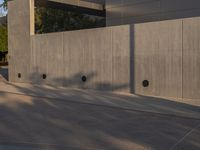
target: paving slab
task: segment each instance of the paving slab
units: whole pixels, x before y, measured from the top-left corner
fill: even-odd
[[[200,149],[200,142],[199,133],[200,119],[188,118],[177,116],[173,116],[161,114],[114,107],[108,107],[100,105],[91,105],[87,103],[75,103],[71,101],[44,98],[8,93],[5,92],[0,94],[0,145],[6,145],[19,147],[20,146],[40,149],[45,150],[77,149],[92,150],[135,150],[133,149],[142,150],[162,150],[176,149],[181,146],[188,143],[193,146],[194,150]],[[184,137],[184,143],[179,141]],[[191,141],[191,139],[196,139]]]

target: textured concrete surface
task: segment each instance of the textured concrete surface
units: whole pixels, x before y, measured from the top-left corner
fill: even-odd
[[[7,79],[8,71],[5,67],[0,69],[0,91],[2,92],[13,93],[21,95],[26,95],[39,97],[43,98],[47,98],[61,100],[69,100],[73,102],[96,104],[106,106],[129,109],[140,110],[157,113],[176,115],[184,117],[200,118],[199,113],[200,110],[198,108],[200,105],[198,105],[199,99],[194,100],[182,99],[177,100],[172,98],[170,99],[155,97],[148,97],[136,95],[121,93],[102,92],[91,90],[84,90],[73,88],[55,87],[43,85],[43,86],[39,85],[20,83],[8,83]],[[76,96],[72,101],[71,96]]]
[[[55,33],[56,34],[51,34],[45,35],[47,34],[35,35],[32,39],[31,59],[31,66],[30,70],[31,73],[29,77],[29,81],[33,83],[50,84],[60,86],[64,85],[62,80],[54,80],[57,79],[63,79],[64,69],[63,58],[64,60],[63,53],[63,34],[59,34]],[[44,74],[48,75],[47,76],[47,80],[43,80],[42,76]]]
[[[161,22],[140,24],[136,24],[132,29],[135,35],[132,41],[136,43],[134,44],[135,50],[134,49],[135,54],[134,59],[135,57],[135,93],[143,95],[150,95],[168,97],[182,98],[182,87],[183,89],[182,83],[185,82],[182,78],[183,74],[182,69],[182,51],[183,47],[182,38],[182,20],[173,20],[171,21],[167,21]],[[142,83],[145,79],[149,81],[149,87],[143,87]],[[188,66],[184,68],[188,68]]]
[[[134,78],[135,92],[136,94],[169,97],[174,97],[178,99],[182,99],[184,101],[187,99],[189,103],[198,105],[200,104],[199,97],[200,96],[199,91],[200,77],[199,64],[199,34],[200,18],[189,18],[187,19],[173,20],[157,22],[137,24],[133,26],[131,30],[134,35],[130,37],[134,47],[134,65],[135,71],[133,74]],[[149,87],[142,87],[142,80],[149,80]]]
[[[184,49],[183,50],[183,65],[184,63],[183,72],[184,73],[183,80],[183,97],[185,98],[198,99],[200,96],[200,66],[200,45],[199,47],[200,39],[200,18],[192,18],[188,19],[185,19],[183,22],[183,44]]]
[[[29,80],[30,66],[31,46],[31,44],[30,35],[34,34],[34,0],[16,0],[12,1],[9,1],[8,4],[9,13],[8,14],[8,51],[10,76],[9,77],[10,81],[15,82],[26,82]],[[17,78],[18,73],[22,74],[21,78]]]
[[[64,150],[62,149],[72,150],[131,150],[135,149],[140,150],[189,150],[196,150],[200,149],[200,106],[194,106],[178,102],[174,102],[169,99],[165,99],[132,95],[128,95],[88,90],[71,89],[47,86],[39,86],[35,85],[18,83],[18,84],[9,83],[5,80],[1,79],[0,86],[0,149],[5,150]],[[0,73],[5,72],[3,69]]]
[[[9,150],[21,150],[25,149],[30,150],[59,150],[63,149],[78,150],[127,150],[134,150],[132,149],[143,150],[149,149],[156,150],[187,150],[188,148],[192,150],[198,150],[200,147],[200,107],[164,100],[153,98],[97,92],[72,89],[67,89],[42,86],[36,86],[24,84],[9,84],[5,82],[0,82],[0,115],[0,149]]]
[[[39,35],[34,35],[33,20],[33,0],[17,0],[9,2],[8,7],[10,10],[8,15],[9,27],[9,76],[11,82],[29,82],[37,84],[46,84],[60,86],[64,85],[70,87],[95,89],[107,91],[123,91],[123,92],[166,97],[174,97],[177,101],[186,102],[198,106],[200,105],[199,96],[199,77],[200,73],[198,68],[199,64],[199,18],[175,20],[142,24],[119,26],[86,30],[73,31]],[[143,80],[149,80],[151,85],[147,88],[143,88],[142,84]],[[86,76],[88,81],[84,82],[81,81],[82,76]],[[46,80],[42,78],[43,74],[47,76]],[[18,73],[21,73],[21,78],[18,77]]]
[[[66,32],[46,34],[37,35],[31,36],[32,41],[31,60],[31,67],[30,72],[29,81],[36,84],[43,84],[65,86],[70,87],[83,88],[113,91],[119,91],[130,92],[130,31],[130,26],[129,25],[125,26],[104,28],[85,30]],[[83,75],[87,77],[87,82],[83,83],[81,79]],[[46,74],[47,78],[44,80],[42,78],[42,74]]]

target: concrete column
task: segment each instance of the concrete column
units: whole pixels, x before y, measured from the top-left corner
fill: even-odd
[[[8,28],[9,58],[9,80],[12,82],[25,82],[29,81],[30,67],[31,46],[31,35],[34,35],[34,0],[12,0],[8,2]]]

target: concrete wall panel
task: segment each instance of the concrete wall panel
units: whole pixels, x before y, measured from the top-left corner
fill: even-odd
[[[135,72],[136,92],[137,94],[146,95],[162,96],[169,97],[173,97],[177,98],[182,97],[182,20],[176,21],[169,21],[153,23],[141,24],[135,25],[135,59],[136,57],[135,66]],[[148,80],[151,85],[148,87],[143,87],[142,84],[143,80]]]
[[[65,80],[64,82],[64,86],[79,87],[83,87],[83,82],[82,84],[81,78],[84,73],[84,44],[86,40],[84,33],[86,32],[82,31],[73,31],[71,32],[66,32],[65,31],[63,40],[64,48],[64,70],[64,76]]]
[[[185,19],[183,22],[183,67],[183,98],[195,99],[199,99],[200,97],[200,18],[192,18],[190,19]]]
[[[117,91],[130,92],[131,86],[130,88],[131,80],[131,72],[130,74],[131,65],[130,63],[131,57],[135,57],[133,56],[131,56],[131,44],[130,42],[131,30],[129,25],[124,26],[114,27],[112,30],[112,36],[113,50],[112,54],[113,58],[112,57],[113,67],[112,73],[113,83],[113,90]]]
[[[107,90],[130,91],[130,44],[129,42],[130,36],[129,32],[130,28],[129,26],[122,26],[124,27],[102,28],[96,29],[75,31],[59,33],[39,35],[32,36],[31,64],[31,81],[38,83],[43,83],[57,85],[62,85],[72,87],[90,88],[91,89]],[[87,76],[87,82],[82,82],[82,76]],[[42,79],[42,74],[47,74],[47,79],[45,80]]]
[[[137,94],[146,95],[151,95],[155,94],[155,82],[152,81],[154,80],[153,73],[153,68],[152,70],[153,64],[153,56],[158,48],[157,42],[158,43],[157,33],[155,32],[158,28],[159,24],[157,23],[147,23],[149,24],[145,24],[135,25],[133,29],[134,31],[134,35],[135,39],[131,39],[134,43],[134,53],[135,61],[134,59],[135,64],[135,68],[134,66],[135,72],[135,91]],[[142,85],[143,80],[149,80],[150,84],[150,88],[144,88]]]
[[[9,80],[12,82],[27,82],[29,81],[30,57],[30,52],[31,46],[30,48],[31,43],[30,36],[33,32],[34,28],[34,20],[32,20],[34,13],[34,1],[32,0],[19,0],[15,1],[10,1],[8,4],[9,11],[8,16],[8,28],[9,56]],[[18,73],[20,73],[22,78],[18,78]]]
[[[32,48],[31,55],[32,53],[31,62],[31,68],[32,72],[31,77],[33,82],[40,83],[46,83],[46,84],[62,86],[63,84],[63,57],[63,35],[62,33],[60,34],[55,33],[51,34],[37,35],[32,37]],[[48,78],[44,79],[43,80],[42,75],[46,73],[47,77]]]
[[[88,46],[87,44],[84,52],[85,64],[84,70],[85,74],[91,74],[92,76],[91,80],[93,85],[92,87],[96,89],[105,90],[112,90],[112,46],[111,35],[112,29],[110,28],[100,28],[102,29],[98,29],[88,30],[87,35],[87,40]]]
[[[32,37],[32,41],[31,58],[30,57],[31,63],[30,68],[31,72],[30,73],[30,77],[29,77],[31,82],[36,84],[40,84],[44,82],[46,81],[42,79],[42,74],[47,74],[47,59],[48,55],[47,54],[47,50],[43,44],[46,45],[44,41],[43,43],[44,37],[45,36],[37,35]]]
[[[64,65],[69,64],[69,66],[65,69],[66,85],[74,85],[75,87],[90,88],[105,90],[112,90],[112,55],[111,28],[101,29],[81,30],[83,31],[68,32],[64,33]],[[88,81],[84,83],[81,81],[82,76],[86,76]],[[71,84],[68,82],[72,82]]]
[[[200,95],[200,72],[199,68],[200,64],[200,18],[196,18],[147,23],[85,30],[47,34],[34,35],[33,16],[34,9],[33,4],[33,0],[17,0],[8,2],[9,12],[8,16],[9,52],[10,57],[9,62],[10,81],[15,82],[30,82],[40,84],[47,84],[61,86],[107,90],[130,92],[135,92],[136,94],[145,95],[192,99],[199,99]],[[149,81],[149,87],[143,87],[142,83],[145,79]],[[82,76],[88,77],[86,82],[81,81]],[[47,75],[47,79],[42,79],[43,74]],[[18,73],[21,73],[21,78],[16,77]],[[131,1],[122,1],[128,5]],[[123,4],[119,3],[116,7]],[[148,0],[142,2],[149,2]],[[191,4],[189,7],[192,8]]]

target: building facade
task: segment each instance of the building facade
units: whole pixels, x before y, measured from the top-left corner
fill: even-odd
[[[200,16],[200,1],[198,0],[106,0],[106,8],[107,16],[106,14],[107,25],[118,25],[125,24],[140,23],[152,21],[159,21],[164,20],[175,19],[191,17]]]
[[[185,102],[196,105],[200,105],[200,67],[200,49],[199,45],[200,41],[200,21],[198,9],[199,3],[197,0],[191,0],[189,4],[187,0],[176,0],[172,1],[168,0],[109,0],[105,1],[99,0],[94,1],[90,0],[85,1],[81,0],[52,0],[46,1],[45,5],[52,7],[58,7],[64,10],[63,6],[74,11],[81,11],[102,16],[105,16],[107,27],[83,30],[61,32],[45,34],[35,34],[34,27],[34,0],[13,0],[8,3],[9,12],[8,16],[9,40],[9,80],[12,82],[26,82],[36,84],[44,84],[60,86],[102,90],[107,91],[117,91],[149,96],[171,97],[177,101]]]

